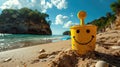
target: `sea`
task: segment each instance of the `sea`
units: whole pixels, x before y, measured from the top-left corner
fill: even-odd
[[[62,39],[63,38],[69,36],[67,35],[42,35],[28,34],[0,34],[0,52],[3,51],[14,49],[19,48],[30,46],[41,44],[55,42],[61,41]]]

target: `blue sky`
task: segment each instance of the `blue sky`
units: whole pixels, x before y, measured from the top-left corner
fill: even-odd
[[[102,17],[100,16],[105,16],[107,12],[112,12],[110,8],[110,5],[111,3],[117,1],[115,0],[0,0],[0,12],[4,9],[8,8],[19,9],[25,7],[26,7],[30,8],[34,10],[35,9],[40,10],[38,11],[43,12],[49,14],[49,20],[53,21],[52,22],[51,27],[53,35],[61,35],[64,31],[69,30],[70,26],[72,25],[79,24],[79,19],[77,17],[77,13],[81,10],[83,10],[87,12],[87,18],[85,19],[85,23],[92,21],[95,19]]]

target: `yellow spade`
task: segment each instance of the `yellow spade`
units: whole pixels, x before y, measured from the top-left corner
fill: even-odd
[[[81,11],[78,13],[78,17],[80,20],[80,25],[78,25],[72,26],[70,30],[71,30],[71,38],[72,42],[71,40],[72,44],[72,50],[74,50],[80,55],[84,55],[89,52],[94,51],[95,47],[96,37],[96,33],[97,27],[93,25],[84,25],[84,19],[85,19],[87,14],[86,13],[85,11]]]

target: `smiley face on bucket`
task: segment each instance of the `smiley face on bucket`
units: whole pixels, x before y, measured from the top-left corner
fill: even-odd
[[[89,25],[81,26],[77,25],[79,26],[74,26],[71,30],[72,34],[71,32],[72,36],[72,40],[73,40],[75,44],[80,45],[89,45],[91,43],[95,41],[96,34],[96,30],[94,29],[97,27]]]
[[[93,41],[94,37],[94,35],[89,34],[91,33],[90,29],[87,29],[84,31],[83,32],[87,33],[85,37],[88,36],[89,40],[88,38],[88,42],[87,40],[82,42],[79,42],[80,38],[82,38],[82,36],[78,37],[79,36],[73,36],[73,40],[77,43],[81,45],[86,45]],[[77,29],[76,32],[76,34],[80,35],[81,31],[80,33],[80,29]]]

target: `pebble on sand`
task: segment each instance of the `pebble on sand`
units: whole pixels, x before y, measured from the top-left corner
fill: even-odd
[[[94,66],[97,67],[109,67],[109,64],[107,62],[103,61],[97,61],[96,65]]]
[[[42,53],[37,57],[40,59],[47,58],[48,54],[46,53]]]
[[[39,53],[47,52],[43,49],[42,49],[38,51],[40,52]]]
[[[12,60],[12,58],[8,58],[3,61],[6,62],[7,62]]]

